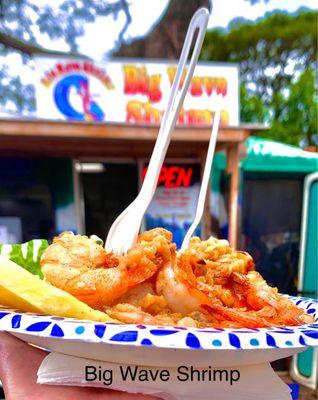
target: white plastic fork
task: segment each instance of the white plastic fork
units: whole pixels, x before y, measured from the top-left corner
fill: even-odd
[[[201,220],[203,215],[206,196],[209,185],[211,171],[214,154],[220,122],[221,110],[220,106],[218,105],[214,115],[213,124],[208,150],[206,158],[200,191],[199,195],[197,208],[194,220],[187,232],[182,243],[181,250],[185,250],[189,245],[190,240]]]
[[[200,52],[206,31],[209,15],[207,8],[200,8],[191,19],[182,50],[176,73],[171,90],[169,100],[163,116],[160,128],[142,187],[137,197],[117,218],[112,225],[107,236],[105,247],[106,251],[118,254],[124,254],[131,248],[135,241],[139,232],[142,219],[152,199],[156,189],[160,172],[181,107],[191,81]],[[179,91],[181,82],[184,72],[193,40],[196,30],[198,32],[191,58],[181,90]]]

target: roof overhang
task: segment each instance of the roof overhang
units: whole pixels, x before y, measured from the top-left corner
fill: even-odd
[[[145,156],[153,146],[158,133],[159,126],[146,126],[118,124],[57,121],[34,119],[0,119],[0,155],[65,156],[77,157],[86,156]],[[196,156],[204,150],[210,138],[211,127],[203,127],[192,126],[188,127],[175,127],[169,152],[174,156],[191,157]],[[243,143],[250,134],[254,134],[263,129],[258,126],[241,125],[234,127],[225,126],[221,127],[218,137],[217,148],[221,150]]]

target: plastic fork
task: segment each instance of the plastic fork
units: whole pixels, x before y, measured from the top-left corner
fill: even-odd
[[[204,171],[201,186],[199,195],[197,208],[194,220],[187,232],[182,243],[181,250],[187,249],[191,238],[202,218],[206,196],[209,185],[210,176],[211,170],[215,149],[218,132],[219,128],[221,111],[219,105],[215,112],[209,145],[205,163]]]
[[[192,78],[195,67],[200,53],[206,30],[209,16],[209,11],[205,8],[200,8],[193,16],[190,22],[180,57],[176,73],[171,90],[169,100],[163,116],[160,128],[142,187],[137,197],[117,218],[112,225],[107,236],[105,247],[108,252],[112,251],[116,254],[125,254],[132,246],[136,239],[140,229],[141,222],[155,192],[160,172],[180,110]],[[183,77],[194,36],[196,30],[198,32],[188,68],[185,75],[184,82],[180,90],[182,77]]]

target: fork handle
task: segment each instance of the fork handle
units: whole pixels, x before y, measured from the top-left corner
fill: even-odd
[[[197,208],[195,217],[193,222],[187,232],[182,243],[181,250],[185,250],[188,246],[191,238],[195,230],[199,224],[201,220],[204,210],[206,195],[209,185],[210,180],[210,176],[214,154],[216,143],[219,126],[220,120],[221,111],[219,105],[215,112],[210,140],[206,159],[202,181],[200,190],[199,195]]]
[[[138,197],[141,201],[140,205],[144,206],[142,211],[143,215],[150,203],[154,194],[162,165],[170,142],[171,136],[176,124],[183,102],[191,81],[195,67],[197,63],[208,23],[209,13],[206,8],[200,8],[194,15],[191,20],[186,36],[171,91],[167,106],[165,110],[155,146],[151,157],[146,175],[140,192]],[[195,33],[198,29],[198,33],[194,48],[186,75],[179,97],[177,97],[183,75]]]
[[[131,247],[135,240],[140,228],[141,221],[152,199],[156,189],[161,168],[165,157],[172,133],[176,123],[184,98],[189,87],[202,45],[208,22],[209,14],[207,8],[201,8],[195,13],[190,22],[171,90],[167,106],[164,112],[161,125],[148,168],[141,190],[136,198],[117,218],[112,225],[107,236],[105,247],[108,251],[114,251],[119,254],[124,253]],[[178,98],[178,93],[181,81],[186,65],[195,33],[198,29],[198,32],[187,72],[186,73],[185,80]],[[129,218],[133,213],[133,223]],[[125,237],[125,244],[122,243],[122,237]],[[127,226],[126,221],[130,221]]]

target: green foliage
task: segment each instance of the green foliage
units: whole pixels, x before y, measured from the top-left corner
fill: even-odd
[[[65,0],[61,2],[51,2],[40,6],[36,5],[34,1],[26,0],[2,0],[2,4],[3,14],[1,20],[0,28],[3,32],[11,34],[14,37],[36,45],[39,34],[47,34],[52,39],[62,39],[69,46],[69,50],[73,52],[78,51],[77,39],[85,34],[84,28],[86,23],[93,23],[97,17],[112,15],[116,20],[120,11],[124,11],[128,24],[131,20],[126,0],[105,1],[93,0]],[[121,31],[119,39],[123,33]]]
[[[257,95],[251,91],[247,89],[247,85],[246,82],[241,82],[240,87],[240,93],[241,115],[241,121],[247,121],[253,123],[259,123],[260,121],[264,121],[268,120],[269,116],[269,112],[264,106],[262,99]]]
[[[265,135],[270,138],[283,141],[290,144],[299,145],[300,143],[306,145],[313,145],[317,144],[317,90],[315,87],[315,75],[313,69],[306,69],[298,78],[295,82],[290,85],[288,94],[286,98],[281,100],[280,111],[275,119],[273,120],[272,125],[268,132],[265,132]]]
[[[240,64],[241,88],[241,121],[246,122],[269,122],[272,128],[266,133],[271,138],[298,145],[303,139],[306,144],[313,144],[317,138],[316,111],[316,103],[317,97],[315,93],[313,74],[316,66],[317,42],[316,38],[317,24],[317,12],[300,9],[297,13],[293,14],[278,12],[267,13],[264,17],[253,22],[240,18],[232,21],[227,29],[216,29],[208,32],[204,45],[201,58],[205,60],[236,62]]]

